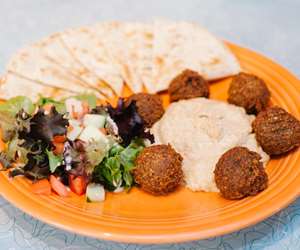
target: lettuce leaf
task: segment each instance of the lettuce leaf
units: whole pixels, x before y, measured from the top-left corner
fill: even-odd
[[[19,139],[24,139],[25,141],[40,140],[47,144],[51,144],[52,140],[55,135],[65,135],[67,132],[67,127],[69,124],[68,120],[64,118],[64,116],[56,111],[56,107],[55,109],[54,105],[51,109],[49,114],[45,114],[44,110],[41,107],[38,111],[30,120],[30,128],[19,132]]]
[[[17,160],[22,163],[26,164],[28,160],[26,156],[27,156],[27,153],[29,153],[28,149],[25,148],[21,146],[23,142],[17,138],[17,136],[16,135],[13,139],[8,142],[7,147],[6,154],[9,158],[13,160]]]
[[[3,169],[0,170],[6,170],[10,168],[11,167],[13,166],[11,165],[13,161],[13,159],[8,156],[8,155],[3,152],[0,152],[0,162],[1,164]]]
[[[112,191],[118,187],[122,186],[128,189],[132,186],[134,181],[131,172],[134,167],[134,162],[139,153],[142,151],[145,146],[143,140],[139,139],[134,139],[125,149],[123,146],[116,144],[111,148],[108,154],[99,165],[95,167],[92,178],[93,182],[100,183],[107,189]]]
[[[0,126],[2,130],[3,134],[3,141],[7,141],[11,140],[14,136],[16,132],[16,115],[20,112],[22,111],[27,114],[31,114],[33,113],[35,109],[35,105],[32,103],[30,99],[24,96],[18,96],[13,98],[12,98],[3,103],[0,104]]]
[[[143,150],[144,146],[143,142],[140,140],[133,140],[130,145],[123,150],[119,155],[120,155],[120,161],[123,166],[124,166],[124,170],[129,171],[131,171],[134,167],[134,162],[139,153]]]
[[[145,128],[143,120],[140,116],[137,111],[136,103],[133,101],[127,106],[126,106],[123,98],[119,98],[117,107],[113,107],[110,105],[107,106],[107,109],[110,116],[116,124],[118,128],[118,132],[123,141],[122,144],[126,147],[135,137],[148,139],[152,142],[154,141],[154,137],[150,133],[145,131]]]
[[[94,141],[94,140],[88,143],[85,148],[86,155],[89,162],[92,166],[95,166],[99,164],[104,158],[105,157],[112,146],[114,142],[114,140],[112,137],[108,136],[107,137],[108,141]]]
[[[13,98],[12,98],[3,103],[0,104],[0,110],[1,114],[3,112],[13,117],[22,109],[26,112],[26,113],[31,114],[34,112],[35,108],[35,106],[29,98],[24,96],[18,96]]]
[[[50,174],[49,162],[47,154],[45,152],[45,148],[41,145],[38,150],[34,152],[30,151],[32,152],[27,153],[27,157],[28,161],[27,162],[23,167],[19,167],[14,169],[10,171],[9,175],[10,177],[14,177],[19,175],[23,175],[28,178],[32,180],[36,180],[40,179],[47,178]],[[36,142],[36,144],[42,143],[40,142]]]
[[[80,94],[82,95],[78,95],[71,97],[81,101],[85,101],[90,105],[88,106],[92,109],[96,107],[97,103],[97,99],[95,95],[93,94]]]
[[[57,167],[60,167],[58,166],[62,165],[63,157],[58,155],[56,155],[51,151],[46,150],[46,153],[48,157],[50,170],[51,173],[54,173]]]
[[[40,98],[36,104],[38,105],[36,106],[42,107],[48,104],[50,104],[54,106],[55,106],[56,110],[60,113],[66,113],[66,107],[64,102],[62,101],[57,101],[52,98],[44,97],[40,97]]]
[[[53,105],[59,113],[66,113],[66,109],[65,102],[66,99],[72,98],[76,99],[80,101],[86,101],[89,105],[91,109],[95,108],[97,103],[97,99],[95,95],[91,94],[81,94],[79,95],[71,96],[67,98],[60,100],[59,101],[52,98],[46,97],[40,97],[40,98],[37,103],[37,106],[43,107],[44,105],[49,104]]]

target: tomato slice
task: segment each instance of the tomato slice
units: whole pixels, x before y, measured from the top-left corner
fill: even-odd
[[[86,178],[83,176],[76,176],[72,174],[69,174],[69,186],[72,191],[78,195],[82,195],[85,194],[86,190],[87,184]]]
[[[66,141],[66,135],[55,135],[53,138],[53,142],[56,143],[62,143]]]
[[[51,186],[48,180],[46,179],[41,179],[43,180],[39,180],[31,185],[31,189],[33,193],[41,195],[50,195],[51,193]]]
[[[63,153],[64,149],[64,143],[59,143],[53,142],[53,144],[55,147],[53,151],[54,154],[59,155]]]
[[[50,176],[50,180],[51,188],[60,196],[65,197],[69,195],[69,193],[65,185],[57,178],[53,175]]]

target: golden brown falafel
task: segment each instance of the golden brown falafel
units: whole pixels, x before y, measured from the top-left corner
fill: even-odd
[[[267,86],[263,80],[254,75],[245,73],[239,73],[238,75],[234,76],[230,85],[228,92],[228,102],[235,105],[240,106],[244,108],[248,114],[256,114],[265,109],[269,102],[270,98],[270,92]]]
[[[266,109],[265,111],[260,112],[252,124],[253,129],[255,133],[257,141],[262,147],[265,152],[271,155],[279,155],[287,152],[291,150],[300,145],[300,121],[280,107],[275,106]]]
[[[168,90],[170,97],[170,101],[173,102],[178,101],[184,99],[189,99],[199,97],[209,97],[209,84],[201,75],[194,71],[190,70],[187,69],[173,79],[170,84]]]
[[[141,188],[143,190],[154,195],[165,195],[176,190],[177,187],[182,183],[183,179],[182,163],[182,159],[181,155],[174,150],[170,145],[155,145],[146,148],[140,153],[135,162],[136,166],[133,172],[133,174],[135,181]]]
[[[264,164],[260,161],[261,157],[258,153],[251,151],[244,147],[236,147],[229,150],[222,155],[217,163],[214,171],[216,184],[219,189],[221,194],[224,198],[231,199],[240,199],[247,196],[251,195],[255,195],[266,188],[268,184],[268,177],[264,169],[263,165]]]
[[[164,110],[160,96],[155,94],[142,93],[138,93],[132,95],[126,99],[125,104],[126,106],[131,105],[129,104],[133,101],[137,102],[136,103],[138,115],[139,114],[143,120],[145,124],[145,127],[149,128],[153,127],[151,126],[162,117],[164,113]]]

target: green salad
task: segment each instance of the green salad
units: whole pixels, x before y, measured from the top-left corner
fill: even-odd
[[[126,106],[123,99],[119,99],[118,104],[115,108],[109,104],[97,106],[97,101],[94,95],[84,94],[77,96],[73,96],[60,100],[40,96],[39,100],[35,103],[26,97],[22,96],[15,97],[0,105],[0,124],[2,132],[2,139],[5,144],[5,148],[0,154],[0,162],[3,170],[8,170],[10,177],[23,176],[32,181],[32,189],[33,193],[48,195],[53,191],[61,196],[68,196],[71,191],[79,195],[85,194],[88,202],[105,200],[105,191],[118,192],[129,189],[135,184],[132,172],[135,166],[135,160],[147,143],[153,139],[149,133],[145,132],[142,119],[138,115],[135,103]]]

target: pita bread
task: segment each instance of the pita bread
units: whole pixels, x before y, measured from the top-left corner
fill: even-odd
[[[10,61],[7,67],[7,71],[11,71],[28,78],[35,79],[48,85],[54,87],[59,87],[63,86],[66,88],[80,93],[83,89],[82,83],[78,83],[73,81],[74,79],[67,75],[66,71],[54,64],[45,59],[41,53],[39,44],[35,44],[24,48],[13,56]]]
[[[131,31],[133,28],[131,23],[107,22],[109,23],[101,23],[94,26],[92,30],[95,30],[96,35],[102,42],[104,46],[119,69],[123,78],[130,89],[134,92],[142,92],[142,80],[135,67],[134,62],[137,52],[137,48],[132,41],[132,33]]]
[[[147,25],[147,27],[141,32],[140,41],[140,46],[138,52],[138,61],[137,59],[138,65],[138,72],[141,76],[144,85],[149,93],[155,93],[156,91],[153,76],[153,25]]]
[[[71,76],[67,71],[55,64],[46,59],[40,51],[41,45],[37,43],[30,46],[24,48],[13,56],[9,63],[7,67],[7,72],[11,72],[23,77],[44,85],[50,87],[58,88],[67,90],[67,91],[80,93],[88,91],[84,82]],[[93,93],[99,98],[104,98],[103,94],[95,90],[90,89],[89,92]]]
[[[153,39],[153,25],[148,24],[136,23],[128,23],[124,25],[124,31],[128,46],[129,59],[132,63],[131,66],[135,72],[139,75],[140,79],[149,92],[155,92],[155,89],[153,87],[153,73],[152,69],[153,55],[153,45],[152,47]]]
[[[64,43],[69,49],[76,59],[86,68],[91,72],[93,72],[98,78],[102,80],[103,85],[105,85],[101,87],[106,87],[112,88],[116,95],[121,95],[123,87],[123,79],[117,67],[106,50],[100,39],[95,35],[96,31],[92,28],[84,27],[85,28],[72,29],[65,32],[61,33],[61,37]]]
[[[224,44],[204,29],[195,24],[186,22],[175,22],[163,20],[155,20],[154,25],[153,58],[153,71],[156,91],[167,89],[170,82],[173,78],[185,69],[190,69],[199,72],[205,78],[208,80],[212,80],[225,77],[231,75],[236,74],[240,71],[240,67],[238,61]]]
[[[41,51],[45,56],[46,58],[50,58],[52,61],[61,66],[65,69],[70,71],[72,72],[76,72],[80,75],[86,73],[87,70],[83,68],[83,66],[79,64],[64,46],[62,42],[61,35],[60,33],[56,33],[52,35],[51,35],[40,42],[41,46]]]
[[[49,61],[53,64],[55,64],[64,70],[73,78],[80,82],[84,87],[91,88],[103,94],[109,98],[113,96],[112,90],[105,85],[101,83],[104,82],[91,72],[75,58],[64,43],[61,37],[61,34],[57,33],[47,38],[40,42],[41,46],[41,52],[45,57]]]
[[[34,91],[50,91],[58,89],[64,92],[80,93],[85,92],[93,93],[99,98],[108,99],[116,95],[121,96],[124,82],[125,82],[133,92],[142,92],[144,85],[148,92],[153,93],[167,89],[171,80],[185,69],[190,69],[198,72],[208,80],[212,80],[236,74],[241,70],[238,61],[226,46],[219,40],[207,31],[196,24],[185,22],[176,22],[165,20],[156,20],[150,23],[126,22],[105,22],[96,24],[92,26],[72,29],[60,33],[56,33],[30,46],[25,47],[12,58],[7,67],[11,80],[5,85],[8,89],[8,83],[14,83],[16,76],[23,79],[22,83],[24,88],[26,82],[31,82],[30,89]],[[42,85],[38,88],[32,88],[32,82]],[[10,87],[15,90],[15,85]],[[10,76],[13,72],[14,78]]]
[[[75,93],[64,90],[43,85],[18,76],[12,73],[7,73],[4,77],[2,82],[0,86],[0,99],[8,99],[20,95],[28,97],[34,101],[38,100],[41,94],[46,97],[53,97],[58,99],[72,95]]]

